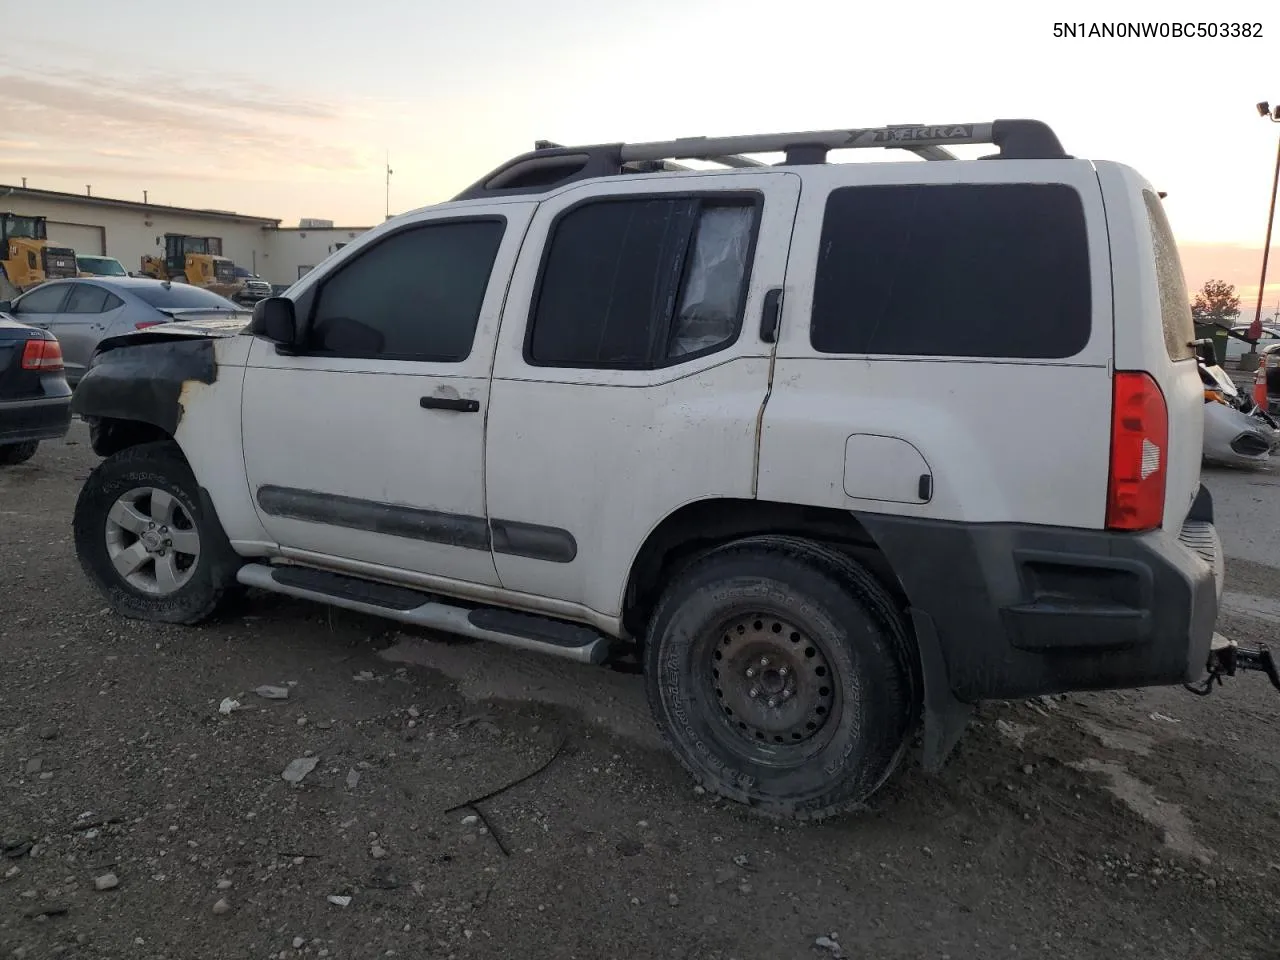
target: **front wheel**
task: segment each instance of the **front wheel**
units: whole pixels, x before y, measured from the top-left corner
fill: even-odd
[[[649,701],[660,730],[685,767],[706,788],[771,816],[815,820],[860,805],[884,782],[903,754],[915,712],[911,641],[896,604],[874,577],[846,556],[812,542],[784,538],[760,539],[719,547],[687,567],[663,595],[653,615],[646,647],[645,670]]]
[[[87,479],[77,501],[73,521],[74,537],[80,564],[117,613],[134,619],[190,624],[209,618],[236,587],[235,575],[239,563],[215,515],[202,507],[197,482],[175,445],[165,442],[130,447],[105,459]]]

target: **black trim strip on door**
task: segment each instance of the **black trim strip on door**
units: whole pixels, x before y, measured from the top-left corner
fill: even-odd
[[[302,489],[265,485],[257,489],[256,499],[261,509],[271,516],[329,525],[471,549],[561,563],[573,562],[577,553],[577,541],[570,532],[560,528],[495,518],[488,522],[482,517],[402,506]]]

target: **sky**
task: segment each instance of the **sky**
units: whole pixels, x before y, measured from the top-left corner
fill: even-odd
[[[571,0],[492,0],[484,4],[433,0],[241,0],[163,8],[133,0],[60,0],[57,32],[44,7],[8,5],[0,64],[0,182],[79,192],[169,203],[282,218],[321,217],[346,225],[374,225],[384,217],[386,156],[392,169],[389,207],[395,213],[447,199],[538,139],[585,143],[909,123],[960,123],[1029,116],[1050,123],[1071,155],[1127,162],[1163,190],[1191,288],[1215,277],[1236,285],[1247,314],[1254,308],[1280,124],[1259,118],[1256,101],[1280,102],[1280,8],[1272,2],[1084,2],[1057,11],[1015,2],[849,4],[846,0],[654,0],[639,5]],[[1054,22],[1203,22],[1211,10],[1221,23],[1261,23],[1262,39],[1055,38]],[[1264,312],[1280,307],[1280,255],[1277,250],[1268,277]]]

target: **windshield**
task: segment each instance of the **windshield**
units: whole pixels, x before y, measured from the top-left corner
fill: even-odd
[[[11,215],[4,215],[3,220],[4,235],[8,238],[19,238],[46,239],[46,227],[43,219],[36,217],[27,217]]]
[[[77,258],[77,265],[81,272],[89,273],[100,276],[127,276],[127,272],[119,262],[113,258],[101,257],[82,256]]]
[[[159,309],[194,309],[217,310],[241,312],[242,308],[223,297],[206,290],[186,284],[157,284],[131,290],[137,297],[150,305]]]

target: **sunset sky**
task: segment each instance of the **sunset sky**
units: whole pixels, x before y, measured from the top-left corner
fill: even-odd
[[[1252,316],[1279,125],[1258,118],[1256,101],[1280,102],[1280,16],[1274,3],[1072,3],[1070,14],[1010,3],[853,5],[815,0],[650,0],[642,5],[572,0],[497,0],[487,4],[396,0],[229,0],[195,5],[59,0],[57,31],[45,5],[6,5],[0,72],[0,182],[79,192],[91,183],[96,195],[150,200],[284,218],[321,217],[358,226],[381,221],[384,207],[384,150],[391,155],[393,213],[445,199],[509,156],[530,149],[535,139],[594,142],[903,123],[967,122],[1030,116],[1050,122],[1071,154],[1128,162],[1168,193],[1167,205],[1192,287],[1213,276],[1235,284]],[[1262,23],[1263,39],[1055,39],[1053,21],[1203,21],[1210,8],[1224,21]],[[1280,304],[1279,253],[1270,272],[1264,312]]]

